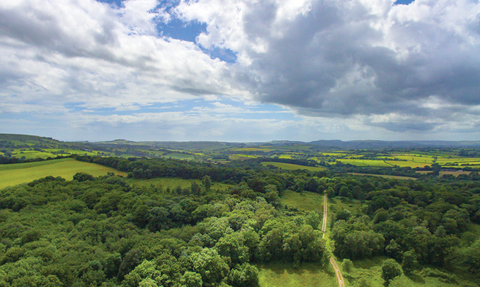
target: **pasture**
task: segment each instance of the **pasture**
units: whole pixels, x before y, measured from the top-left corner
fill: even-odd
[[[323,214],[323,194],[314,193],[305,191],[302,193],[287,190],[281,193],[280,202],[285,205],[296,208],[300,210],[309,211],[315,211]]]
[[[327,169],[324,167],[319,167],[305,166],[294,164],[285,163],[273,162],[263,162],[261,163],[263,166],[267,166],[271,165],[281,169],[288,170],[299,170],[318,171],[322,171]]]
[[[37,179],[42,178],[47,176],[62,177],[68,180],[72,180],[74,175],[79,172],[84,172],[96,176],[106,175],[108,172],[112,172],[118,175],[126,176],[128,173],[123,172],[107,167],[91,163],[82,162],[69,158],[65,159],[53,160],[38,162],[0,165],[0,188],[4,188],[8,186],[13,186],[18,184],[27,183]]]

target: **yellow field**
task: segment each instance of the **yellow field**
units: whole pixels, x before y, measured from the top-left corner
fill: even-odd
[[[39,162],[2,165],[0,165],[0,188],[4,188],[8,186],[13,186],[19,184],[31,182],[31,181],[48,176],[53,176],[55,177],[60,176],[68,180],[72,180],[74,175],[78,172],[84,172],[96,176],[106,175],[109,172],[113,172],[118,175],[126,176],[128,174],[108,167],[95,164],[77,161],[68,157],[67,159],[52,160]]]
[[[281,169],[288,170],[305,170],[303,169],[310,171],[322,171],[327,169],[324,167],[317,167],[305,166],[293,164],[286,163],[272,162],[262,162],[261,164],[264,166],[272,165]]]
[[[381,160],[372,160],[352,159],[338,159],[335,161],[340,162],[341,162],[345,164],[349,164],[359,166],[365,166],[384,167],[391,167],[393,166]]]
[[[279,158],[284,159],[292,159],[292,155],[284,154],[283,154],[279,156]]]
[[[251,158],[257,158],[257,156],[255,155],[247,155],[239,154],[235,154],[233,155],[229,155],[229,159],[232,160],[243,160]]]

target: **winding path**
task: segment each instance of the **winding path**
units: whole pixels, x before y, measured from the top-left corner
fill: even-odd
[[[345,285],[343,277],[339,267],[338,266],[334,258],[332,256],[330,259],[330,263],[331,263],[335,271],[339,287],[345,287]],[[324,212],[322,229],[323,233],[323,238],[325,238],[326,229],[327,225],[327,210],[328,212],[327,205],[327,196],[325,191],[324,198]]]

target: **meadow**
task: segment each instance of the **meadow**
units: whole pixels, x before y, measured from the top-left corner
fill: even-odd
[[[296,208],[300,210],[309,211],[315,211],[318,213],[323,213],[323,195],[316,193],[305,191],[302,193],[300,193],[288,190],[285,190],[281,195],[280,202],[287,206]]]
[[[30,182],[34,180],[48,176],[62,177],[68,180],[72,180],[74,175],[79,172],[84,172],[96,176],[106,175],[107,173],[112,172],[118,175],[126,176],[126,173],[107,167],[91,163],[82,162],[69,158],[64,159],[52,160],[38,162],[14,164],[0,165],[0,189],[9,186]]]
[[[194,155],[190,154],[181,153],[171,152],[172,153],[167,153],[163,154],[163,157],[168,158],[183,160],[194,160]]]
[[[259,279],[259,287],[288,287],[309,286],[313,287],[317,286],[332,287],[338,286],[335,275],[332,268],[328,267],[326,268],[314,263],[305,263],[298,267],[296,267],[279,262],[274,263],[258,265],[259,273],[258,275]]]

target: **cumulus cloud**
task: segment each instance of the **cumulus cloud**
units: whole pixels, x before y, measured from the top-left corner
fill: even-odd
[[[238,53],[237,78],[260,102],[280,104],[291,107],[298,113],[310,116],[347,118],[358,115],[368,117],[372,116],[396,114],[400,117],[382,117],[385,121],[380,123],[365,119],[365,124],[371,124],[395,131],[427,130],[456,121],[448,115],[452,106],[464,105],[463,112],[470,112],[468,107],[480,105],[480,41],[480,3],[472,0],[445,0],[441,1],[417,0],[409,5],[394,5],[394,0],[352,0],[342,1],[328,0],[292,1],[280,0],[258,1],[235,1],[202,0],[198,1],[184,1],[177,9],[179,15],[189,20],[195,19],[207,23],[207,32],[198,37],[200,45],[226,47]],[[444,106],[435,108],[418,104],[427,102],[433,98],[441,100]],[[416,123],[422,116],[433,122],[425,123]]]
[[[162,123],[168,118],[168,125],[188,133],[199,121],[212,129],[211,135],[229,137],[228,126],[236,131],[243,129],[230,115],[235,115],[240,122],[256,111],[231,103],[223,103],[222,99],[233,98],[246,104],[266,103],[281,106],[297,115],[299,120],[288,123],[281,117],[263,122],[273,138],[293,138],[300,133],[299,123],[309,127],[302,136],[322,129],[339,135],[384,130],[384,138],[396,133],[413,135],[460,132],[478,134],[480,103],[480,5],[477,0],[416,0],[408,5],[395,5],[393,0],[183,0],[175,7],[164,8],[155,0],[128,0],[118,7],[90,0],[74,1],[19,0],[0,2],[0,115],[27,113],[46,120],[52,115],[62,115],[66,121],[88,124],[103,123],[111,126]],[[166,37],[157,29],[159,21],[166,23],[174,19],[205,24],[206,31],[191,42]],[[214,102],[208,107],[198,106],[186,112],[175,114],[160,112],[155,115],[139,112],[144,108],[158,104],[191,101],[198,98]],[[236,63],[228,63],[210,55],[217,49],[232,51],[236,56]],[[192,113],[208,115],[212,120],[192,119]],[[106,108],[112,110],[108,116],[98,111]],[[217,124],[214,118],[229,119]]]
[[[237,89],[231,80],[225,63],[217,59],[212,59],[193,43],[158,36],[154,22],[157,17],[155,0],[132,0],[124,2],[123,8],[115,9],[108,5],[91,0],[85,1],[68,1],[19,0],[21,1],[3,1],[0,5],[0,61],[2,65],[0,97],[7,103],[19,98],[24,102],[34,102],[45,107],[62,106],[68,103],[82,103],[86,108],[122,107],[183,100],[199,96],[217,94],[240,95],[245,92]]]

